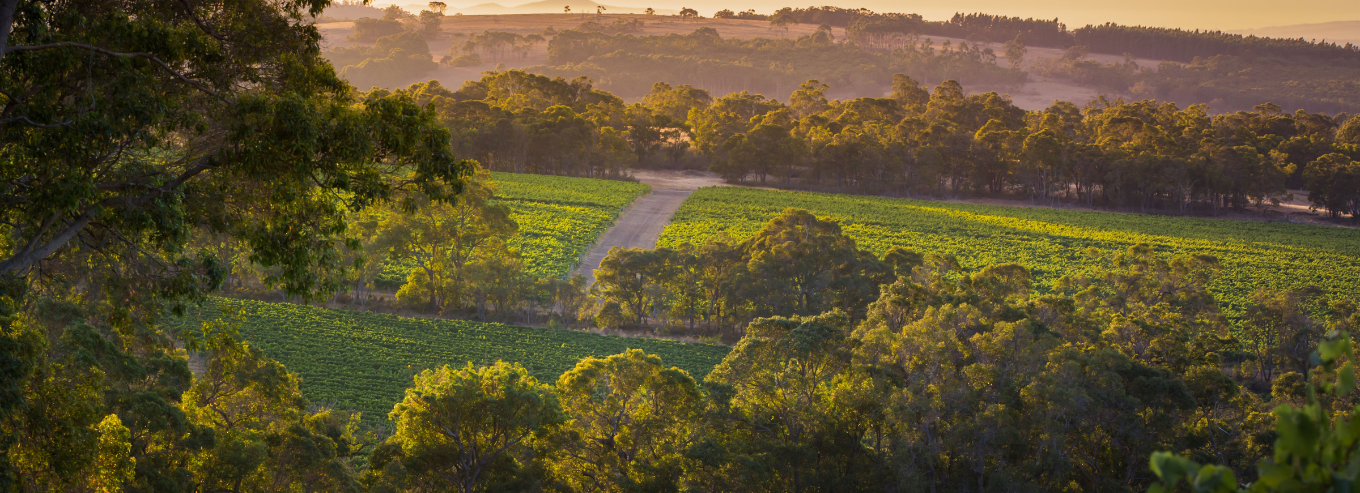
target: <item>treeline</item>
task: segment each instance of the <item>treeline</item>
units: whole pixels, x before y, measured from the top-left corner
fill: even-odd
[[[450,129],[453,148],[461,155],[478,160],[487,170],[616,179],[640,159],[638,153],[646,154],[666,145],[682,145],[675,142],[661,142],[662,136],[649,134],[643,126],[661,132],[675,125],[635,105],[626,105],[616,96],[597,89],[584,77],[568,80],[513,70],[502,72],[487,72],[481,80],[469,81],[456,91],[445,88],[436,81],[416,84],[396,92],[433,108],[440,120]],[[374,90],[368,97],[387,95],[392,91]]]
[[[1197,56],[1205,58],[1218,55],[1270,57],[1279,59],[1336,62],[1360,61],[1360,48],[1349,43],[1343,45],[1321,41],[1250,36],[1210,31],[1120,25],[1108,23],[1070,30],[1056,19],[1050,20],[1001,16],[978,13],[967,14],[957,13],[948,21],[925,21],[919,14],[877,13],[864,9],[847,9],[835,7],[810,7],[805,9],[783,8],[769,18],[805,24],[826,24],[847,28],[847,35],[854,37],[860,33],[883,32],[963,38],[994,42],[1004,42],[1020,36],[1030,45],[1064,49],[1073,46],[1084,46],[1097,53],[1120,55],[1127,53],[1140,57],[1191,63]]]
[[[1353,140],[1357,119],[1305,113],[1284,114],[1277,105],[1263,104],[1255,111],[1209,116],[1204,106],[1181,107],[1149,100],[1134,102],[1097,100],[1082,108],[1062,101],[1043,111],[1025,112],[995,93],[967,95],[956,82],[945,82],[929,93],[907,77],[899,76],[889,97],[828,101],[825,85],[811,80],[791,96],[787,105],[749,95],[731,95],[716,99],[710,107],[694,111],[689,121],[697,150],[712,161],[712,168],[733,182],[755,182],[793,187],[939,197],[975,195],[1021,196],[1046,205],[1069,202],[1123,209],[1209,213],[1260,206],[1281,200],[1290,187],[1307,188],[1315,205],[1336,215],[1326,174],[1318,172],[1320,160],[1352,163],[1360,158],[1360,141]]]
[[[1360,158],[1360,119],[1302,112],[1286,113],[1274,104],[1262,104],[1254,111],[1209,116],[1204,106],[1181,107],[1151,100],[1132,102],[1097,100],[1082,108],[1064,101],[1042,111],[1024,111],[996,93],[968,94],[950,80],[928,91],[909,77],[896,75],[889,97],[828,100],[828,85],[808,80],[785,103],[745,92],[714,98],[702,89],[658,83],[640,103],[627,104],[580,78],[572,81],[512,71],[494,72],[453,92],[431,81],[400,91],[433,108],[451,132],[455,149],[492,170],[595,177],[621,176],[628,167],[707,167],[734,182],[755,182],[770,186],[921,197],[1020,196],[1042,204],[1071,203],[1128,210],[1205,214],[1262,207],[1283,199],[1290,189],[1306,189],[1315,206],[1335,216],[1350,214],[1348,205],[1360,191],[1324,169],[1350,170]]]
[[[1191,63],[1196,58],[1206,58],[1220,55],[1276,58],[1286,60],[1302,60],[1337,63],[1352,63],[1360,61],[1360,47],[1348,43],[1344,45],[1322,41],[1315,42],[1302,39],[1255,37],[1220,32],[1122,25],[1108,23],[1100,25],[1088,26],[1073,31],[1069,45],[1082,45],[1097,53],[1119,54],[1130,53],[1138,57]]]
[[[561,76],[588,76],[597,82],[600,87],[627,98],[644,96],[655,81],[692,85],[717,94],[745,91],[760,94],[785,94],[808,78],[818,78],[850,91],[878,93],[890,82],[892,73],[907,73],[922,80],[937,81],[956,79],[971,84],[1000,86],[1022,84],[1025,78],[1024,72],[997,66],[992,51],[967,43],[938,47],[925,43],[902,43],[891,53],[871,53],[837,41],[828,27],[795,39],[778,38],[722,39],[713,28],[701,28],[688,35],[642,36],[604,34],[570,30],[559,33],[548,45],[550,65],[529,68],[533,72]]]

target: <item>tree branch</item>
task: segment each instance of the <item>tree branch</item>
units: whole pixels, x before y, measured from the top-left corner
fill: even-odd
[[[117,52],[82,43],[66,41],[39,45],[5,47],[0,53],[0,57],[11,52],[17,52],[36,51],[66,47],[78,48],[110,56],[124,58],[142,58],[151,61],[180,80],[195,87],[201,91],[223,101],[230,102],[230,100],[209,88],[200,82],[192,79],[173,68],[153,54],[140,52]],[[15,0],[0,0],[2,2]],[[0,23],[5,19],[0,18]]]
[[[217,165],[211,155],[199,159],[197,164],[187,169],[164,186],[153,189],[148,193],[139,197],[109,197],[91,206],[71,221],[63,231],[47,243],[37,246],[44,232],[55,221],[55,217],[49,217],[23,250],[0,262],[0,277],[24,271],[39,261],[53,254],[88,226],[101,209],[108,207],[116,207],[129,208],[142,206],[177,188],[193,177]]]
[[[189,4],[188,0],[180,0],[180,3],[184,6],[187,15],[199,28],[210,36],[222,42],[227,42],[226,38],[209,28],[198,16],[194,14],[193,7]]]
[[[39,247],[29,249],[0,262],[0,276],[4,276],[9,274],[26,270],[38,261],[50,255],[73,238],[93,220],[96,207],[91,207],[69,224],[67,228],[50,241]]]

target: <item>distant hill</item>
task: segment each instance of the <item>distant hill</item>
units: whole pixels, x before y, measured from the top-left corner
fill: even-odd
[[[1237,34],[1284,38],[1302,38],[1312,40],[1335,42],[1340,44],[1351,43],[1360,45],[1360,20],[1352,20],[1348,21],[1337,21],[1331,22],[1268,27],[1230,31]]]

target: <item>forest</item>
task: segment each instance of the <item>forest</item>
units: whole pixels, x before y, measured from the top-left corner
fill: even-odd
[[[1152,100],[1132,102],[1099,99],[1083,107],[1061,102],[1039,112],[1025,112],[997,93],[966,94],[957,82],[948,80],[929,90],[904,74],[895,74],[891,94],[882,98],[828,100],[829,85],[810,79],[789,95],[786,103],[747,91],[716,98],[693,86],[656,83],[640,103],[627,104],[582,78],[569,81],[513,70],[491,73],[454,91],[430,82],[395,91],[432,105],[454,134],[455,148],[493,170],[586,176],[614,176],[629,166],[710,168],[732,182],[780,187],[921,197],[1022,197],[1041,204],[1070,203],[1115,209],[1213,215],[1225,210],[1247,210],[1278,202],[1294,189],[1305,189],[1313,205],[1335,217],[1355,218],[1360,209],[1360,119],[1299,111],[1289,114],[1273,103],[1260,104],[1252,111],[1210,116],[1204,106],[1181,107]]]
[[[792,207],[773,212],[741,239],[719,235],[655,249],[614,249],[588,289],[578,278],[553,277],[565,261],[513,247],[527,203],[577,206],[554,213],[600,226],[646,188],[625,182],[629,169],[667,161],[714,167],[732,181],[934,197],[1011,193],[1041,201],[1082,201],[1118,209],[1198,212],[1260,206],[1296,179],[1321,211],[1355,218],[1360,120],[1260,104],[1254,110],[1210,116],[1203,107],[1113,100],[1026,112],[995,93],[968,95],[951,79],[928,88],[895,71],[889,97],[831,101],[819,81],[803,81],[784,103],[745,91],[716,98],[692,85],[658,82],[633,105],[580,79],[496,70],[453,91],[432,81],[397,90],[357,90],[323,56],[316,20],[328,0],[251,0],[68,2],[0,1],[0,413],[0,492],[484,491],[1344,491],[1360,480],[1355,331],[1360,318],[1353,294],[1323,286],[1254,290],[1226,309],[1214,285],[1240,259],[1140,242],[1086,249],[1089,268],[1055,273],[1010,262],[972,262],[906,239],[883,249],[855,240],[856,223]],[[559,296],[598,298],[593,322],[639,330],[655,322],[658,285],[668,290],[665,316],[679,326],[716,328],[731,348],[623,340],[547,327],[510,327],[467,321],[404,321],[362,312],[222,299],[244,261],[255,269],[248,282],[299,304],[322,303],[387,269],[388,259],[365,257],[382,240],[409,261],[407,300],[499,317],[500,274],[518,269],[557,282]],[[333,331],[383,330],[368,351],[348,353],[355,383],[373,376],[409,375],[409,384],[382,420],[305,396],[306,381],[242,334],[251,311]],[[386,322],[419,332],[408,350],[466,337],[484,352],[379,366],[363,359],[404,344]],[[1353,265],[1348,229],[1280,225],[1255,240],[1324,245]],[[490,357],[515,332],[555,331],[517,349],[560,358],[552,372]],[[489,170],[620,179],[617,186],[560,178],[496,178]],[[1131,237],[1106,219],[1101,235]],[[1254,234],[1210,229],[1201,239]],[[586,340],[614,355],[567,347]],[[322,356],[301,345],[299,362]],[[226,316],[193,318],[209,307]],[[591,354],[564,366],[563,355]]]

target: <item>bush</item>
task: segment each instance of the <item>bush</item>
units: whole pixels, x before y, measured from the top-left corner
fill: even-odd
[[[456,57],[445,56],[445,59],[447,64],[454,67],[464,67],[481,65],[483,63],[480,56],[474,52]]]
[[[402,25],[399,21],[393,20],[383,20],[368,18],[361,18],[354,21],[354,32],[347,38],[352,41],[367,42],[372,42],[382,37],[400,34],[404,30]]]

